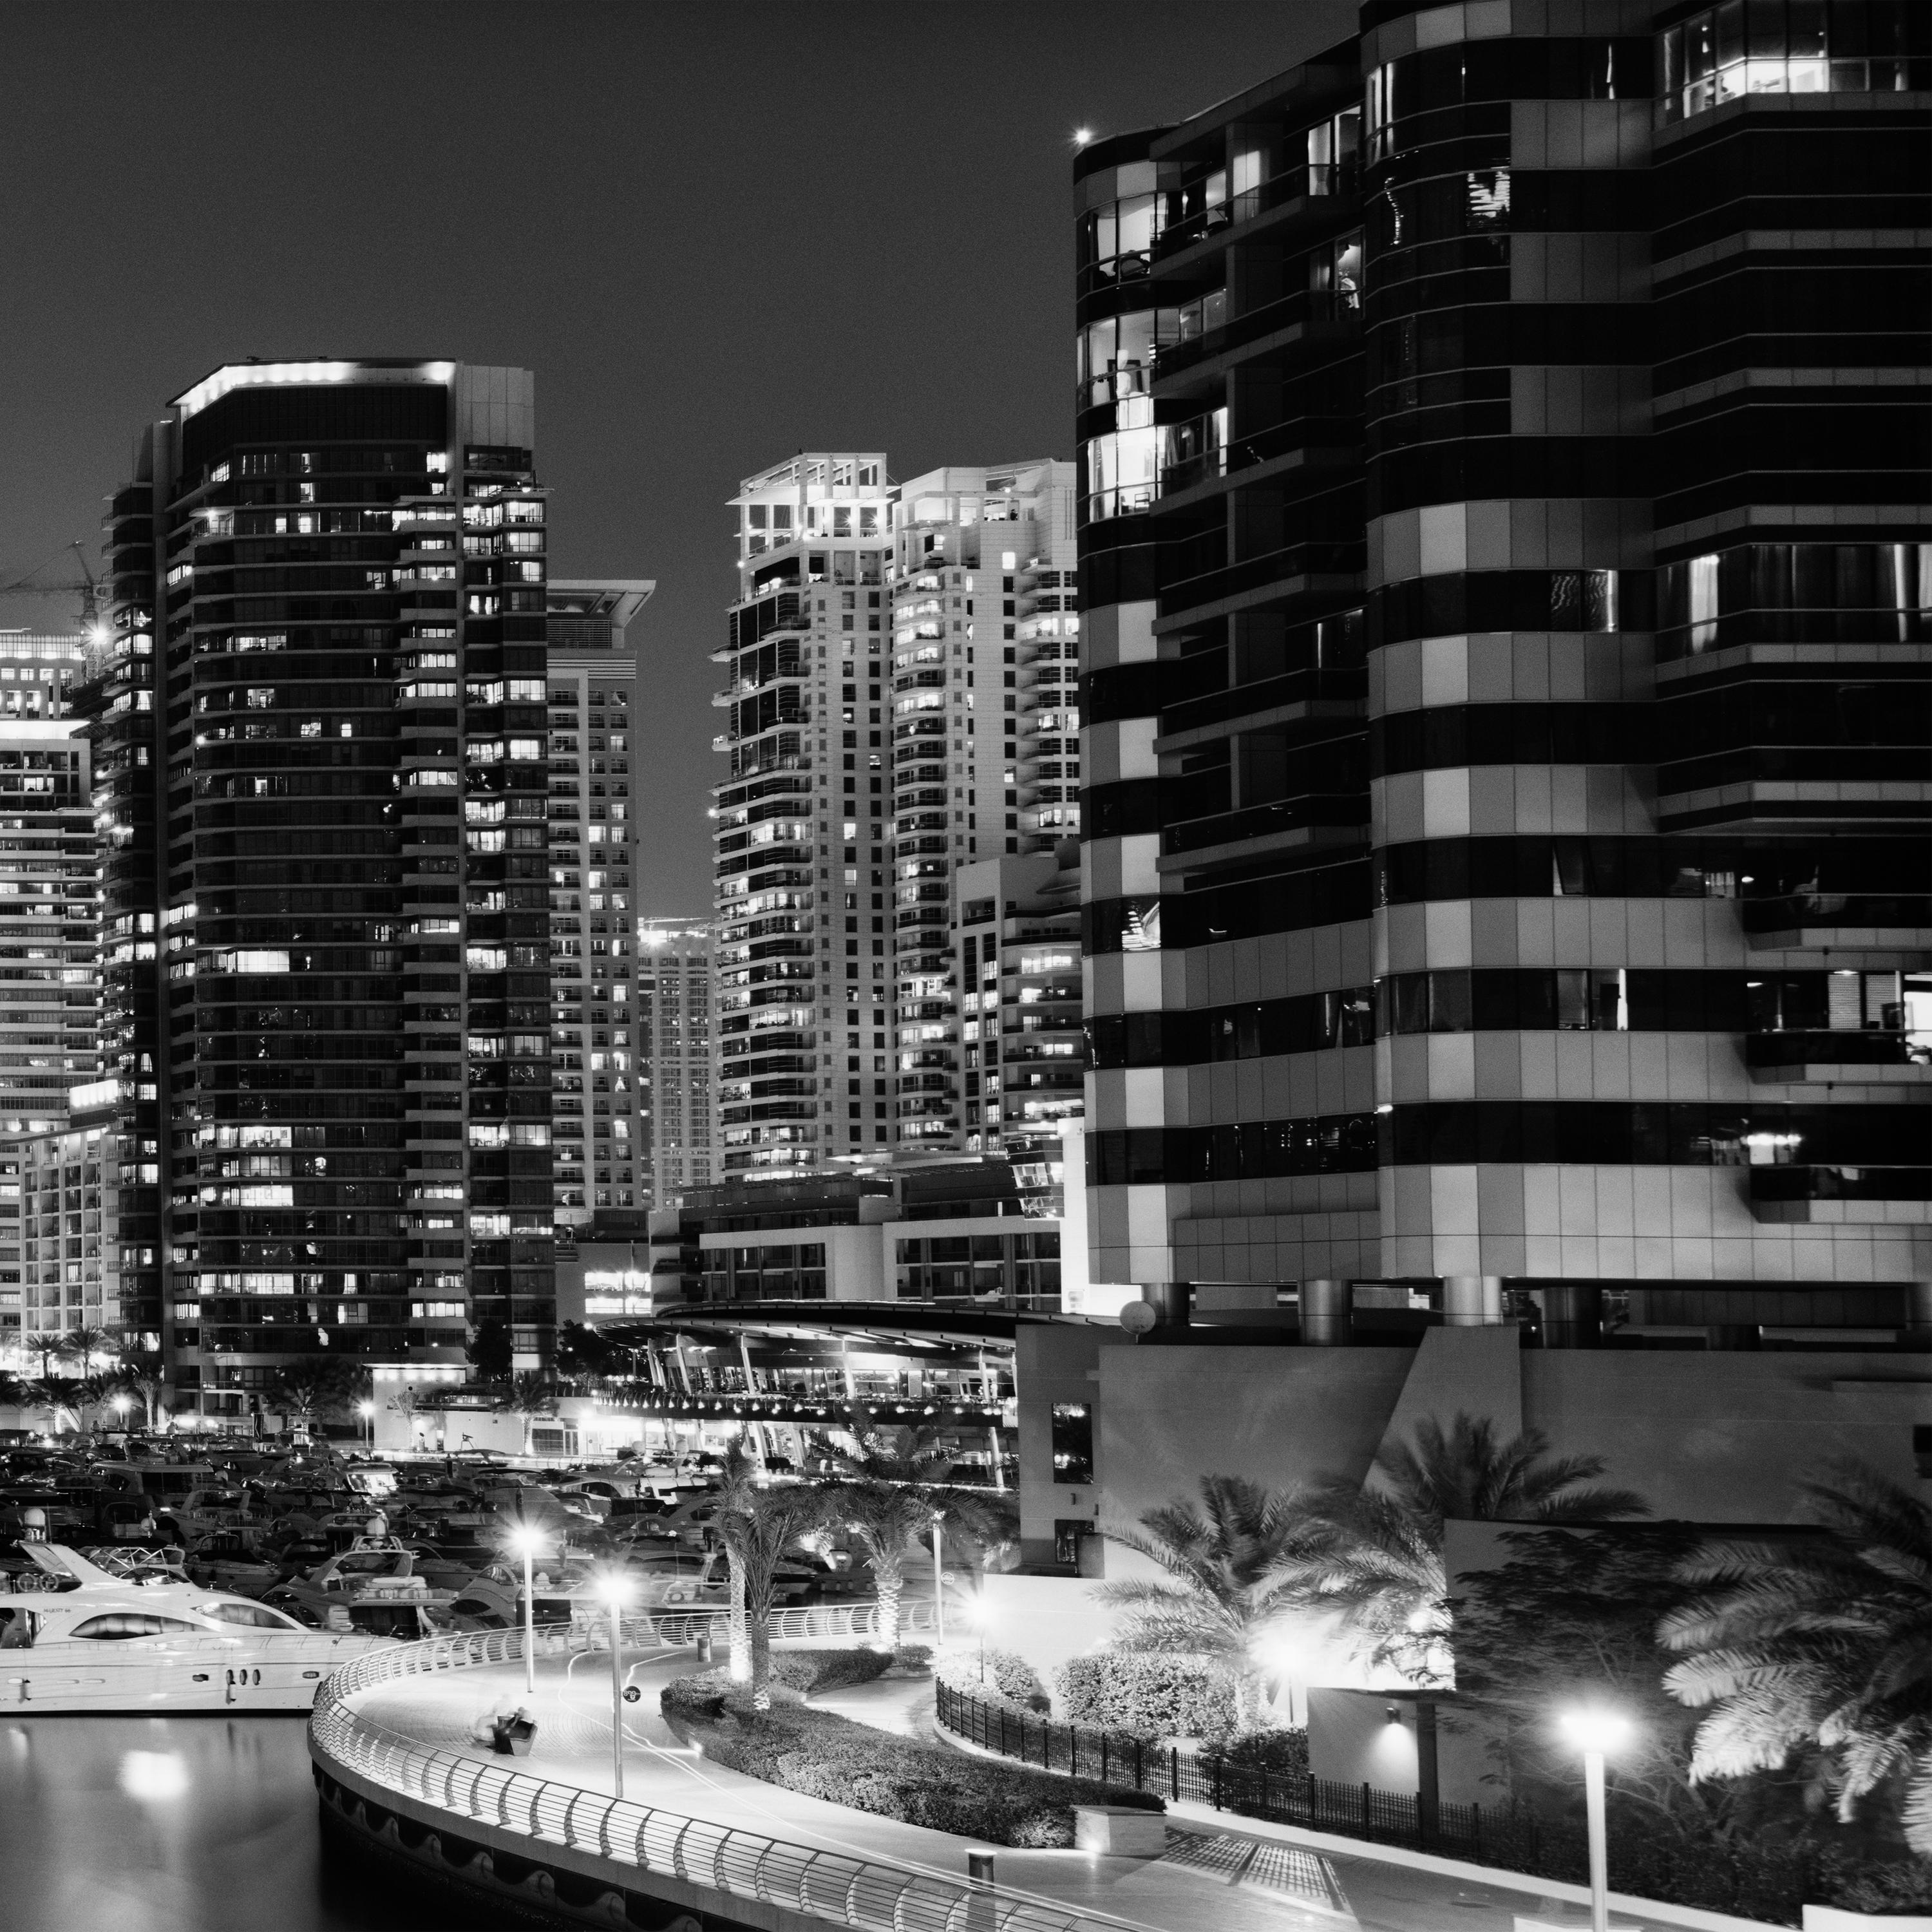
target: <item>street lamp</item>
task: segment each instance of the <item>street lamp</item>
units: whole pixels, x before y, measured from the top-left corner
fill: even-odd
[[[131,1399],[124,1393],[115,1395],[111,1400],[111,1406],[116,1413],[118,1426],[124,1433],[126,1426],[125,1418]]]
[[[1568,1741],[1582,1754],[1585,1772],[1591,1896],[1592,1932],[1608,1932],[1607,1846],[1605,1795],[1605,1758],[1627,1741],[1632,1729],[1629,1719],[1617,1712],[1599,1708],[1582,1708],[1566,1712],[1559,1718],[1560,1727]]]
[[[932,1529],[936,1642],[943,1646],[945,1640],[945,1612],[944,1597],[942,1559],[944,1514],[936,1511],[933,1514]]]
[[[375,1410],[373,1401],[365,1400],[358,1403],[358,1412],[364,1426],[369,1445],[373,1450],[373,1419]]]
[[[533,1558],[541,1539],[536,1530],[524,1527],[514,1531],[509,1539],[512,1546],[522,1556],[524,1564],[524,1645],[526,1693],[534,1695],[534,1639]]]
[[[610,1630],[613,1750],[614,1796],[621,1801],[623,1796],[622,1719],[622,1684],[621,1612],[628,1594],[628,1586],[622,1576],[612,1573],[604,1578],[603,1589],[610,1609]]]

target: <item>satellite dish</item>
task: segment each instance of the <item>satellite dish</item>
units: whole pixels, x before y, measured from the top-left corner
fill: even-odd
[[[1124,1304],[1119,1312],[1118,1319],[1120,1327],[1130,1334],[1138,1335],[1150,1331],[1156,1324],[1159,1314],[1154,1306],[1146,1300],[1138,1300]]]

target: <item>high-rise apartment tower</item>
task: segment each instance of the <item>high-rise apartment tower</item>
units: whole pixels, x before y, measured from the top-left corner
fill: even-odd
[[[1192,1281],[1300,1284],[1306,1335],[1334,1332],[1355,1280],[1421,1287],[1457,1322],[1534,1312],[1547,1341],[1594,1342],[1612,1324],[1753,1346],[1766,1330],[1927,1323],[1932,1184],[1932,904],[1925,754],[1932,566],[1922,472],[1932,403],[1903,373],[1927,360],[1922,183],[1932,170],[1932,16],[1917,4],[1370,4],[1352,40],[1173,127],[1098,142],[1076,164],[1090,1017],[1090,1213],[1095,1279],[1171,1290]]]
[[[642,1045],[633,975],[636,818],[630,778],[636,754],[636,656],[626,646],[626,629],[656,586],[649,580],[552,580],[548,592],[551,1006],[556,1224],[574,1233],[588,1228],[598,1210],[638,1213],[649,1205]]]
[[[112,497],[106,524],[113,635],[80,700],[91,721],[102,856],[106,1070],[118,1080],[119,1276],[124,1322],[161,1345],[178,1402],[236,1414],[286,1364],[328,1355],[461,1376],[466,1351],[534,1366],[547,1358],[553,1323],[545,500],[534,478],[532,381],[526,371],[440,362],[327,361],[230,363],[184,391],[141,438],[134,478]]]
[[[714,1180],[717,1064],[714,1053],[712,929],[706,922],[659,917],[638,921],[639,1059],[646,1113],[644,1154],[650,1208],[664,1210],[680,1205],[688,1191]]]

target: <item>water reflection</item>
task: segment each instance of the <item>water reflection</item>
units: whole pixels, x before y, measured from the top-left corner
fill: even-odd
[[[299,1718],[110,1718],[65,1716],[0,1720],[0,1916],[8,1932],[85,1932],[93,1927],[125,1926],[153,1932],[430,1932],[442,1921],[417,1898],[322,1871],[315,1795]]]

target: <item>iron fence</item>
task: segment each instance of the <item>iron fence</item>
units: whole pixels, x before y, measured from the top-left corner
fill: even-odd
[[[1185,1752],[1118,1733],[1057,1722],[940,1684],[937,1686],[937,1717],[944,1728],[983,1748],[1044,1768],[1130,1787],[1246,1816],[1532,1871],[1540,1868],[1542,1849],[1534,1817],[1505,1808],[1440,1802],[1420,1796],[1316,1778],[1306,1772],[1241,1766],[1214,1754]]]
[[[440,1813],[556,1846],[592,1854],[610,1864],[811,1916],[862,1932],[1124,1932],[1120,1922],[1074,1911],[1043,1898],[916,1868],[863,1860],[736,1829],[647,1804],[610,1798],[564,1781],[511,1771],[482,1758],[431,1748],[356,1712],[346,1700],[358,1692],[395,1678],[522,1660],[523,1632],[500,1630],[434,1639],[370,1652],[326,1682],[310,1722],[310,1753],[326,1772],[349,1772],[365,1784],[412,1798]],[[537,1652],[556,1654],[608,1648],[608,1633],[585,1624],[538,1630]],[[788,1612],[794,1617],[859,1617],[873,1606]],[[637,1619],[640,1634],[658,1636],[658,1618]]]

